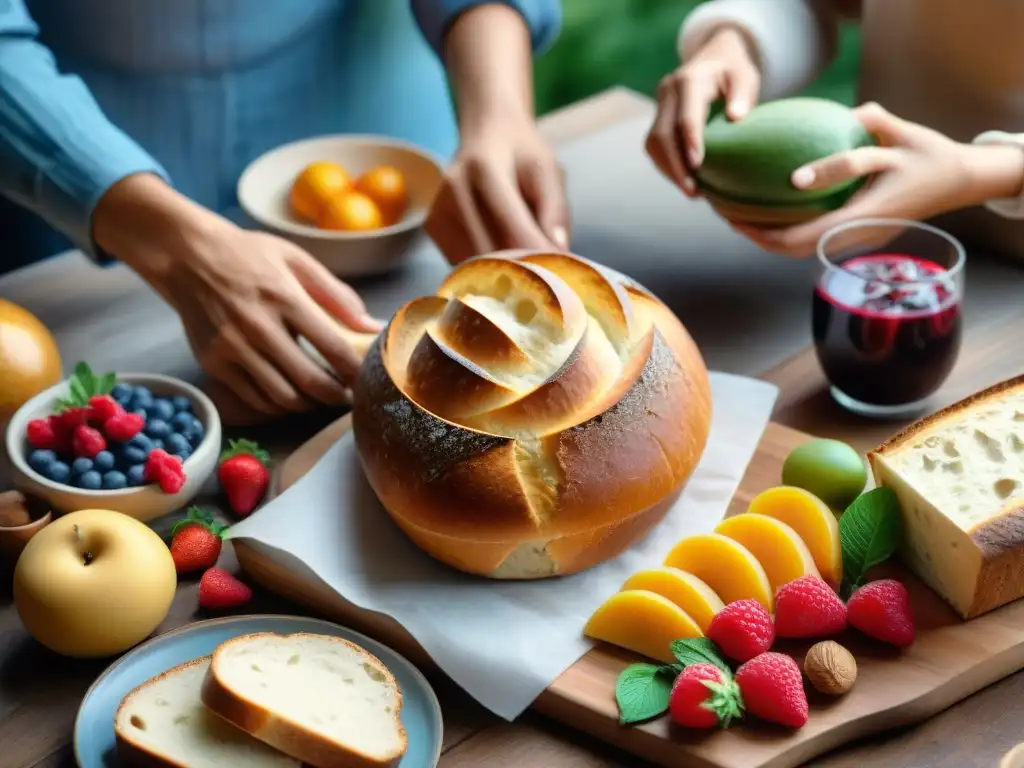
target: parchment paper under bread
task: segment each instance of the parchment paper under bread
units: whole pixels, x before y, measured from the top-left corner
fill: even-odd
[[[712,373],[713,416],[709,441],[698,468],[664,522],[646,538],[618,558],[589,571],[569,577],[529,582],[501,582],[466,576],[430,558],[409,541],[393,523],[364,479],[351,433],[335,444],[306,476],[251,517],[229,528],[228,538],[249,538],[288,569],[310,571],[355,605],[393,617],[413,635],[443,671],[485,707],[507,720],[515,720],[556,677],[594,645],[580,633],[591,613],[635,571],[658,565],[676,541],[690,534],[709,531],[722,518],[770,418],[778,390],[771,384],[730,374]]]

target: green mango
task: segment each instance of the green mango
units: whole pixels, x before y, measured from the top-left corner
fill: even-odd
[[[800,97],[761,103],[740,121],[729,121],[720,109],[712,114],[704,130],[705,157],[696,174],[698,184],[711,198],[743,206],[775,209],[784,217],[795,211],[815,215],[840,207],[863,183],[865,179],[853,179],[823,189],[799,190],[791,184],[791,175],[797,168],[836,153],[860,147],[874,145],[875,141],[848,107],[830,100]],[[765,215],[773,217],[770,209]]]

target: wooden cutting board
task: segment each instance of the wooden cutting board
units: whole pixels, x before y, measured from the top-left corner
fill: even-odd
[[[902,653],[891,652],[853,634],[838,639],[853,652],[858,662],[858,679],[852,691],[838,700],[810,693],[811,713],[807,726],[793,733],[749,719],[727,730],[702,735],[675,728],[666,717],[637,727],[619,727],[613,692],[618,673],[636,658],[605,645],[590,651],[552,683],[533,705],[535,710],[660,765],[699,768],[789,768],[867,734],[923,720],[988,685],[1024,667],[1024,600],[969,622],[961,622],[936,595],[907,573],[892,569],[909,587],[920,636],[913,647]],[[425,652],[405,630],[387,616],[355,607],[318,580],[306,580],[240,540],[233,540],[239,561],[247,574],[270,590],[381,640],[421,665],[432,665]],[[755,494],[778,483],[783,460],[790,450],[810,436],[771,422],[765,432],[727,514],[740,514]],[[278,493],[303,476],[350,426],[350,417],[343,417],[306,443],[280,465],[276,480]],[[778,647],[790,653],[801,663],[809,643]]]

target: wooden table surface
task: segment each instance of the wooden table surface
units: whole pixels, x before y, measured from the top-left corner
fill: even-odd
[[[160,371],[195,381],[197,373],[175,317],[131,272],[118,268],[100,272],[74,253],[0,279],[0,296],[28,306],[53,330],[68,361],[86,359],[105,369]],[[106,664],[63,659],[36,645],[24,632],[11,601],[9,573],[0,580],[0,768],[74,766],[70,743],[74,717],[85,690]],[[1024,674],[1018,674],[976,695],[918,727],[868,740],[812,762],[816,767],[849,768],[863,764],[909,768],[991,768],[1017,741],[1024,741],[1024,712],[1016,704],[1024,695]],[[639,760],[529,713],[513,724],[498,720],[445,680],[434,680],[445,716],[445,746],[441,768],[642,768]],[[970,300],[965,344],[958,367],[935,401],[937,406],[1024,370],[1019,339],[1024,332],[1024,315],[1007,298],[1017,292],[1013,282],[1024,275],[1009,267],[997,266],[980,273],[986,299]],[[846,414],[830,401],[812,352],[803,351],[764,374],[781,388],[775,420],[809,432],[845,439],[863,450],[897,429],[897,423],[868,423]],[[618,88],[543,118],[543,129],[554,142],[563,142],[652,110],[648,100]],[[321,413],[273,427],[245,431],[281,458],[336,417],[336,413]],[[183,582],[161,632],[197,619],[195,582]],[[244,612],[296,613],[295,606],[260,591]],[[368,298],[371,310],[388,308],[390,288]],[[736,364],[716,360],[716,367],[742,371],[742,343],[736,343]],[[237,567],[232,552],[225,551],[221,566]],[[156,526],[164,533],[171,521]],[[433,274],[441,267],[423,267]],[[370,295],[382,288],[370,285]]]

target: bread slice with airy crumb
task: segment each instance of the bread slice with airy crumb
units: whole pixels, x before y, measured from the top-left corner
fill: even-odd
[[[122,765],[141,768],[165,767],[184,768],[299,768],[301,763],[250,736],[211,712],[201,702],[200,691],[212,658],[208,656],[178,666],[140,685],[125,696],[116,712],[114,725],[118,758]]]
[[[400,717],[403,696],[393,675],[379,659],[353,643],[334,637],[305,633],[285,635],[258,633],[230,639],[216,649],[202,689],[202,702],[214,712],[256,738],[316,768],[394,768],[407,750],[407,739]]]

